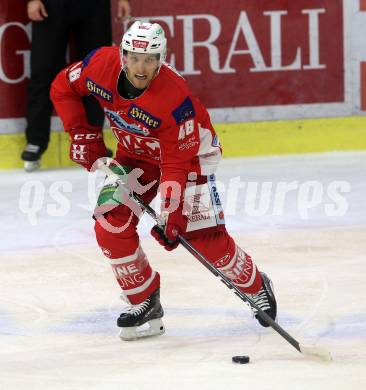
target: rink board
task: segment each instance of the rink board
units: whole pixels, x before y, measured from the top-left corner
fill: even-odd
[[[366,117],[350,117],[344,118],[313,119],[284,121],[214,124],[214,126],[218,133],[224,152],[224,157],[256,156],[265,155],[277,155],[297,153],[307,153],[329,151],[366,150]],[[42,168],[49,168],[66,167],[76,165],[69,158],[69,144],[68,135],[60,131],[56,131],[51,134],[50,145],[42,160]],[[0,134],[0,169],[6,169],[19,168],[23,166],[20,155],[25,145],[24,134]],[[106,129],[105,139],[108,146],[115,150],[116,143],[112,133]]]
[[[205,0],[200,2],[171,0],[162,6],[147,0],[142,0],[132,8],[135,18],[161,23],[166,32],[169,50],[167,59],[186,78],[194,93],[208,108],[224,149],[224,157],[243,156],[274,155],[342,150],[366,150],[366,119],[361,117],[366,109],[366,51],[362,39],[366,32],[366,14],[363,0],[300,0],[294,3],[283,0],[272,1],[230,0],[224,3]],[[24,7],[9,0],[3,0],[4,6],[0,13],[4,17],[0,24],[0,41],[5,48],[0,69],[0,169],[18,168],[23,165],[19,157],[24,146],[25,112],[25,99],[30,70],[31,27]],[[67,135],[60,132],[62,127],[59,118],[53,118],[51,142],[41,164],[45,168],[74,166],[69,160]],[[113,19],[113,40],[118,45],[121,36],[129,25]],[[106,143],[113,147],[115,143],[111,134],[106,132]],[[112,12],[116,14],[116,3],[112,2]]]

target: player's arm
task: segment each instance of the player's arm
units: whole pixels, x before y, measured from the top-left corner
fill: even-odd
[[[84,61],[76,63],[61,71],[56,77],[52,84],[50,96],[55,108],[63,123],[65,131],[69,133],[71,138],[70,153],[70,158],[75,162],[90,170],[97,159],[106,155],[106,149],[102,135],[102,128],[89,125],[84,107],[82,101],[82,97],[90,93],[86,87],[86,80],[87,72]]]
[[[85,81],[84,73],[82,76],[83,62],[81,61],[71,65],[59,73],[54,80],[51,86],[51,91],[50,96],[58,115],[59,115],[63,122],[65,131],[69,132],[72,128],[79,127],[84,127],[88,125],[86,113],[81,98],[89,93],[84,86],[85,85]]]
[[[168,250],[174,249],[178,245],[176,240],[178,235],[186,232],[187,220],[183,212],[184,191],[186,186],[188,174],[190,172],[193,158],[197,154],[199,146],[199,135],[198,124],[195,115],[195,111],[191,97],[185,97],[182,101],[172,113],[168,127],[166,127],[159,131],[159,135],[161,152],[161,169],[160,188],[162,204],[162,214],[166,222],[164,233],[157,227],[153,228],[152,235]]]

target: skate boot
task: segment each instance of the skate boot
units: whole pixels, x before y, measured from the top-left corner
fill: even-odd
[[[261,272],[262,284],[262,288],[258,293],[254,294],[248,294],[256,304],[258,306],[268,315],[274,320],[276,320],[277,312],[277,307],[276,300],[274,294],[272,282],[266,274]],[[256,309],[251,307],[253,313],[255,317],[258,321],[263,327],[269,327],[269,325],[259,317]]]
[[[164,334],[165,330],[163,323],[161,319],[164,314],[164,312],[160,302],[160,289],[157,289],[151,296],[141,303],[136,305],[133,305],[120,315],[117,321],[117,326],[121,328],[120,333],[120,338],[126,341],[135,340],[140,338]],[[145,323],[146,325],[142,327]]]
[[[40,160],[41,156],[44,151],[40,146],[32,144],[27,144],[24,150],[21,155],[21,158],[24,162],[24,168],[26,172],[32,172],[39,169],[40,167]]]

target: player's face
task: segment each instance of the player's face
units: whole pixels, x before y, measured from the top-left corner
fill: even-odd
[[[127,52],[127,56],[124,57],[127,69],[127,74],[128,78],[133,85],[137,88],[141,89],[146,88],[154,77],[159,66],[159,61],[156,55],[151,54],[135,53]]]

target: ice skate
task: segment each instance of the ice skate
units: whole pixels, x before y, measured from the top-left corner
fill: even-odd
[[[265,273],[261,273],[262,283],[262,287],[260,291],[255,294],[248,294],[257,305],[268,315],[274,320],[276,320],[277,312],[277,306],[272,283],[268,276]],[[258,321],[263,327],[268,327],[269,325],[257,315],[257,310],[251,307],[253,313],[255,317]]]
[[[160,289],[157,289],[151,296],[141,303],[136,305],[133,305],[120,315],[117,321],[117,326],[121,328],[120,333],[120,339],[127,341],[135,340],[139,338],[154,336],[163,334],[165,331],[164,325],[161,319],[164,314],[164,312],[160,302]]]
[[[40,159],[43,152],[43,151],[40,147],[40,146],[32,144],[27,144],[24,150],[21,155],[21,157],[24,162],[24,168],[26,172],[32,172],[38,170],[40,167]]]

